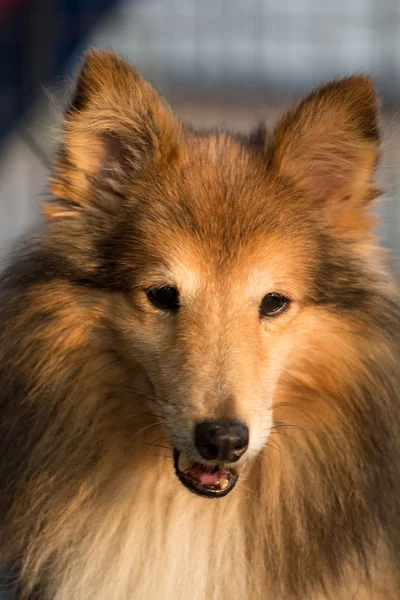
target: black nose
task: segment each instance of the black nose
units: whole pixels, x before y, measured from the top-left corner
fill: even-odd
[[[216,460],[220,462],[235,462],[246,452],[249,440],[249,431],[246,425],[240,421],[231,419],[221,419],[219,420],[207,420],[200,423],[195,427],[195,444],[198,451],[203,458],[207,460]]]

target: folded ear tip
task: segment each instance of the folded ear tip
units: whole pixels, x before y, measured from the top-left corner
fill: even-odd
[[[322,94],[327,93],[339,93],[350,98],[351,97],[363,98],[377,103],[375,85],[372,79],[369,75],[362,73],[355,73],[340,78],[329,81],[318,88],[316,91]]]
[[[90,48],[85,54],[82,60],[81,65],[76,77],[75,90],[72,96],[67,113],[75,111],[80,112],[85,109],[90,98],[95,98],[100,91],[104,93],[112,94],[116,87],[126,81],[130,84],[138,82],[139,78],[133,66],[124,59],[111,50],[107,49]]]
[[[354,74],[340,80],[344,88],[345,95],[350,99],[352,99],[356,102],[360,102],[360,106],[370,110],[373,112],[378,112],[380,102],[378,101],[376,88],[374,82],[371,77],[365,74]]]
[[[88,99],[88,87],[93,88],[95,78],[94,77],[94,73],[103,62],[105,57],[106,52],[95,48],[90,48],[85,54],[81,62],[77,76],[76,75],[75,89],[70,100],[68,112],[75,111],[81,112],[86,106]]]
[[[349,87],[370,89],[374,93],[375,87],[372,78],[369,74],[364,73],[360,72],[356,72],[346,76],[338,80],[339,84],[341,83]]]
[[[362,74],[356,74],[348,78],[348,93],[352,96],[354,109],[353,107],[355,117],[358,121],[358,125],[365,139],[372,141],[379,141],[379,136],[378,116],[380,105],[377,95],[376,89],[373,80],[369,76]]]
[[[371,118],[376,117],[379,109],[379,103],[375,86],[371,77],[365,74],[357,73],[335,81],[330,84],[334,92],[338,95],[342,104],[346,104],[356,113],[368,113]]]
[[[105,61],[113,61],[113,62],[122,60],[113,50],[109,49],[104,49],[93,47],[87,49],[83,57],[83,61],[82,62],[83,66],[88,65],[102,63]]]
[[[357,131],[365,139],[372,142],[379,142],[379,133],[378,120],[380,104],[378,100],[375,86],[373,80],[366,74],[356,74],[329,81],[315,90],[311,94],[300,101],[295,109],[294,114],[301,115],[315,122],[317,114],[322,121],[323,115],[330,114],[336,121],[339,127],[346,129],[350,124],[353,131]]]

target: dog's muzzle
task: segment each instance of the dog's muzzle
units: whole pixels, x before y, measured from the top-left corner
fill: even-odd
[[[203,497],[212,498],[220,498],[225,496],[231,492],[237,483],[238,477],[237,471],[232,468],[225,465],[209,465],[196,462],[190,459],[186,455],[174,448],[174,465],[176,474],[181,483],[191,492]]]

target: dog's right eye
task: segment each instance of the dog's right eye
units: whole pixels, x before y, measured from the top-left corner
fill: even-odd
[[[176,312],[179,307],[179,294],[177,289],[169,286],[164,286],[166,287],[152,288],[146,290],[147,297],[152,304],[157,308],[167,311]]]

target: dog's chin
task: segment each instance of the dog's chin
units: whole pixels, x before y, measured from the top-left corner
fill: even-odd
[[[174,448],[174,464],[175,472],[179,480],[189,491],[202,497],[214,499],[221,498],[228,495],[232,491],[236,484],[239,476],[238,471],[230,466],[224,465],[208,465],[197,462],[190,459],[182,452]]]

